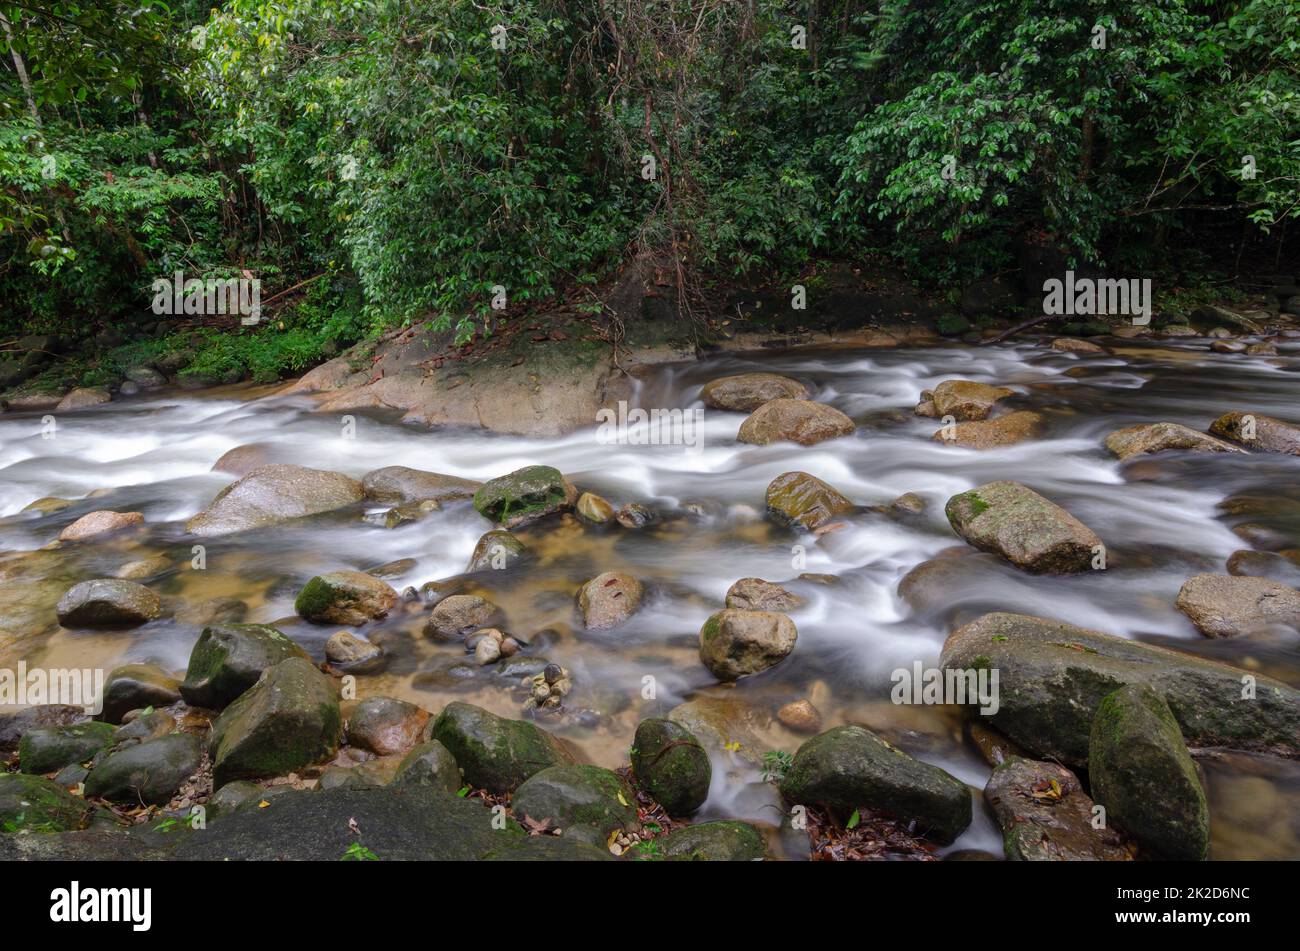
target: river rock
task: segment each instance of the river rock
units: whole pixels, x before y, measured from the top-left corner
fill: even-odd
[[[34,512],[44,515],[52,514],[76,504],[75,500],[46,496],[29,503],[19,511],[24,512]]]
[[[655,521],[656,515],[648,506],[633,502],[624,505],[615,513],[615,520],[620,526],[630,529],[639,529]]]
[[[55,833],[85,828],[95,812],[95,807],[55,782],[38,776],[21,773],[0,773],[0,829],[17,833]]]
[[[852,435],[856,427],[849,417],[831,406],[802,399],[778,398],[762,404],[742,423],[736,439],[741,442],[761,445],[790,440],[804,446],[810,446],[831,439]]]
[[[788,802],[797,805],[821,804],[845,812],[864,807],[884,811],[906,821],[916,820],[918,832],[946,845],[968,827],[972,819],[972,800],[966,785],[938,767],[914,759],[867,730],[857,726],[839,726],[814,737],[801,745],[779,788]]]
[[[1064,509],[1020,483],[999,480],[953,496],[945,505],[945,513],[955,532],[974,547],[1000,555],[1024,570],[1036,573],[1069,573],[1089,570],[1101,541],[1090,529]]]
[[[511,805],[516,815],[537,822],[549,822],[550,828],[560,829],[562,836],[602,847],[613,832],[639,831],[635,794],[623,779],[610,770],[590,765],[555,765],[540,770],[521,783],[512,796]]]
[[[202,757],[202,748],[198,738],[190,734],[178,733],[126,747],[110,755],[94,766],[85,782],[85,794],[121,803],[162,805],[168,803],[183,783],[198,771]]]
[[[242,478],[257,468],[274,463],[284,461],[280,452],[274,444],[257,442],[234,447],[226,452],[213,464],[211,471],[227,473]]]
[[[793,594],[777,584],[757,578],[742,578],[731,585],[725,596],[725,607],[743,610],[785,612],[796,609],[804,603],[804,599]]]
[[[102,697],[102,709],[98,718],[112,724],[121,723],[125,715],[131,711],[151,707],[164,707],[181,700],[180,682],[156,665],[148,664],[128,664],[112,670],[105,680]]]
[[[693,824],[677,829],[664,836],[633,847],[633,858],[637,860],[708,861],[758,861],[766,857],[766,846],[762,835],[757,828],[747,823],[729,820],[720,820]]]
[[[503,570],[516,564],[526,557],[527,550],[523,542],[510,532],[498,529],[487,532],[477,541],[465,572],[469,573],[487,570]]]
[[[60,624],[66,628],[122,628],[139,626],[158,617],[161,612],[161,602],[157,594],[137,583],[119,579],[96,579],[76,584],[63,595],[55,608]]]
[[[358,625],[386,616],[398,602],[397,592],[384,581],[364,572],[343,570],[326,573],[312,578],[300,592],[295,601],[295,611],[302,617],[315,623]]]
[[[83,541],[121,532],[144,525],[143,513],[137,512],[118,512],[105,510],[88,513],[64,528],[58,536],[60,541]]]
[[[381,647],[348,631],[338,631],[327,640],[325,647],[325,655],[330,664],[345,669],[364,671],[377,667],[383,659],[384,653]]]
[[[454,796],[462,786],[463,780],[455,759],[443,744],[436,740],[429,740],[416,746],[403,758],[392,781],[393,786],[432,786]]]
[[[425,500],[419,502],[403,503],[383,513],[382,522],[385,528],[392,529],[421,521],[433,512],[440,510],[440,503],[433,500]]]
[[[1145,684],[1129,684],[1105,696],[1098,706],[1091,728],[1088,765],[1091,788],[1096,801],[1105,807],[1107,819],[1127,831],[1144,849],[1166,859],[1198,861],[1206,857],[1209,846],[1209,814],[1206,796],[1177,723],[1166,702]]]
[[[1045,427],[1045,419],[1041,414],[1030,411],[1018,411],[990,419],[958,423],[950,427],[944,427],[934,433],[932,438],[942,444],[978,449],[986,449],[1019,444],[1040,437]]]
[[[136,715],[115,730],[113,737],[114,745],[119,746],[127,742],[143,742],[161,737],[176,731],[177,725],[176,719],[164,711],[154,710],[146,713],[142,710],[133,711]]]
[[[1236,412],[1229,412],[1216,419],[1209,429],[1212,434],[1250,449],[1296,455],[1300,455],[1300,426],[1260,414]]]
[[[213,723],[210,744],[215,787],[236,779],[258,779],[282,776],[335,755],[342,730],[341,717],[335,684],[303,657],[291,657],[265,670],[255,685],[238,697]]]
[[[1246,550],[1238,550],[1227,559],[1226,568],[1230,575],[1267,578],[1293,587],[1300,586],[1300,558],[1290,557],[1283,553]],[[1300,555],[1300,550],[1290,550],[1291,554]]]
[[[821,730],[822,722],[821,714],[813,704],[807,699],[800,699],[784,705],[777,712],[777,720],[789,729],[797,733],[814,734]]]
[[[768,514],[784,523],[801,527],[811,531],[829,522],[838,515],[852,511],[853,503],[829,484],[805,472],[795,471],[778,475],[767,487],[765,499]]]
[[[573,759],[552,735],[528,721],[505,719],[477,706],[457,701],[447,705],[430,728],[430,737],[439,741],[449,750],[463,771],[466,782],[476,788],[485,788],[496,795],[511,792],[532,775],[548,767],[569,764]]]
[[[1132,858],[1121,837],[1110,828],[1096,829],[1092,826],[1094,803],[1083,790],[1077,776],[1063,766],[1011,756],[995,768],[984,790],[984,797],[1002,830],[1006,857],[1013,861],[1126,861]]]
[[[1197,575],[1183,584],[1177,597],[1176,605],[1207,637],[1230,637],[1243,634],[1262,633],[1283,629],[1292,630],[1300,628],[1300,591],[1270,579],[1205,573]]]
[[[1243,450],[1225,441],[1176,423],[1162,422],[1149,424],[1140,424],[1112,432],[1105,440],[1105,446],[1114,455],[1122,460],[1138,455],[1171,450],[1206,452],[1239,452]]]
[[[265,671],[287,659],[295,657],[310,660],[306,651],[273,626],[256,624],[223,624],[205,628],[192,649],[186,675],[179,689],[186,702],[194,706],[217,710],[223,709],[259,681]]]
[[[1129,683],[1147,684],[1165,697],[1190,747],[1222,747],[1300,757],[1300,689],[1225,664],[1048,619],[1005,613],[990,613],[958,629],[948,638],[941,655],[941,667],[962,670],[995,670],[999,672],[999,709],[990,717],[994,726],[1033,756],[1075,766],[1086,766],[1093,715],[1104,696]],[[1244,683],[1254,684],[1255,700],[1243,700]]]
[[[351,745],[384,756],[409,751],[418,741],[431,716],[429,712],[408,702],[386,697],[373,697],[361,701],[348,717],[346,727],[347,742]]]
[[[794,650],[797,638],[797,630],[793,621],[786,615],[774,612],[725,609],[711,616],[700,629],[699,652],[701,660],[714,676],[726,683],[774,667]]]
[[[725,696],[698,696],[675,707],[667,713],[667,718],[682,725],[694,735],[707,750],[714,754],[734,756],[757,768],[763,755],[772,748],[766,738],[770,724],[770,716],[732,691]]]
[[[1088,354],[1104,354],[1108,351],[1099,345],[1090,341],[1077,338],[1063,337],[1054,339],[1051,343],[1051,348],[1061,352]]]
[[[933,389],[930,398],[937,418],[952,416],[958,420],[981,420],[987,418],[997,402],[1016,394],[1012,389],[964,380],[945,380]]]
[[[625,572],[611,571],[600,574],[583,584],[577,595],[577,603],[585,628],[589,630],[609,630],[625,622],[641,607],[644,597],[644,587],[640,581]]]
[[[111,401],[112,397],[107,389],[100,387],[79,387],[72,390],[62,398],[55,408],[55,412],[64,412],[104,404]]]
[[[83,722],[88,718],[84,707],[60,704],[38,704],[10,713],[0,713],[0,754],[16,750],[23,735],[30,730],[53,726],[65,726]]]
[[[20,770],[25,773],[38,774],[53,773],[69,765],[86,762],[113,743],[115,729],[111,724],[91,721],[65,726],[50,726],[30,730],[22,736],[18,748]]]
[[[808,395],[807,388],[799,381],[777,374],[761,372],[753,372],[722,377],[711,381],[702,387],[701,398],[707,407],[723,410],[750,413],[771,400],[782,398],[805,400]]]
[[[187,522],[187,530],[198,536],[218,536],[253,529],[334,510],[359,502],[363,496],[361,483],[340,473],[282,464],[260,466],[218,493],[210,505]]]
[[[114,578],[135,581],[142,581],[157,577],[167,571],[172,567],[171,561],[165,556],[160,555],[129,562],[120,567],[114,574]]]
[[[416,503],[424,501],[434,501],[440,504],[471,498],[483,483],[463,478],[396,465],[373,470],[362,477],[362,488],[366,498],[377,502],[389,504]]]
[[[682,724],[663,718],[651,718],[641,721],[636,730],[631,751],[632,769],[641,787],[655,799],[671,816],[686,816],[695,812],[707,799],[712,773],[709,757],[697,738]]]
[[[433,609],[425,627],[425,634],[438,640],[449,640],[465,636],[479,629],[499,626],[504,618],[497,605],[481,597],[473,595],[452,595],[440,600]]]
[[[593,524],[605,524],[615,517],[614,508],[607,500],[590,492],[584,492],[579,497],[576,504],[577,513],[584,520]]]
[[[488,481],[477,490],[473,498],[474,507],[482,515],[508,529],[518,528],[554,514],[572,509],[577,500],[577,490],[558,470],[548,466],[536,465],[526,467]]]

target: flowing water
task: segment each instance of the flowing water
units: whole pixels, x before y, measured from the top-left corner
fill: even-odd
[[[242,443],[273,443],[286,461],[355,475],[391,464],[484,480],[529,464],[548,464],[614,503],[639,502],[659,512],[659,520],[640,530],[587,527],[570,518],[539,523],[519,533],[534,555],[524,566],[460,578],[462,589],[497,601],[528,650],[570,668],[576,687],[566,704],[582,714],[551,725],[594,763],[623,765],[636,722],[694,697],[722,697],[749,712],[745,748],[722,757],[704,814],[777,823],[777,809],[751,760],[764,747],[793,751],[802,739],[770,716],[789,700],[810,697],[829,725],[857,721],[980,788],[990,772],[951,708],[891,704],[892,670],[933,665],[952,626],[993,609],[1034,614],[1215,657],[1300,684],[1300,658],[1294,638],[1207,640],[1173,605],[1180,585],[1194,573],[1223,570],[1227,557],[1248,545],[1231,530],[1240,521],[1265,526],[1300,548],[1300,459],[1270,454],[1165,454],[1122,466],[1101,447],[1106,433],[1132,423],[1169,420],[1201,429],[1233,408],[1295,419],[1300,341],[1276,358],[1210,354],[1203,340],[1120,346],[1112,355],[1080,358],[1034,345],[887,350],[827,349],[725,357],[663,368],[641,384],[637,402],[646,407],[698,407],[701,384],[723,374],[763,368],[797,377],[860,424],[856,435],[814,446],[738,444],[739,414],[705,411],[701,446],[606,444],[591,430],[553,439],[415,429],[388,417],[356,414],[353,434],[335,416],[313,413],[310,399],[243,390],[152,395],[58,417],[54,438],[42,438],[41,414],[0,416],[0,553],[26,552],[46,546],[72,520],[96,508],[143,512],[147,535],[41,552],[4,595],[11,617],[10,641],[0,640],[0,666],[85,667],[149,660],[181,672],[198,632],[193,607],[217,599],[238,599],[249,621],[274,623],[320,659],[333,626],[312,626],[293,617],[294,595],[316,573],[414,559],[391,583],[399,589],[460,576],[479,536],[493,526],[462,502],[418,522],[389,530],[353,510],[230,537],[205,539],[206,568],[195,571],[184,523],[233,478],[209,470],[221,453]],[[1069,577],[1028,576],[992,555],[970,554],[906,601],[897,592],[907,571],[960,543],[941,513],[949,496],[997,478],[1021,481],[1068,508],[1108,545],[1108,569]],[[396,695],[435,711],[454,698],[520,716],[519,678],[474,666],[461,645],[429,642],[420,633],[428,608],[409,603],[363,632],[390,652],[384,671],[359,677],[358,695]],[[1294,765],[1233,755],[1205,761],[1217,857],[1300,856],[1300,775]],[[731,687],[719,686],[697,659],[697,631],[736,579],[754,576],[785,583],[808,601],[792,614],[800,634],[795,652],[776,668]],[[1013,403],[1047,415],[1048,434],[1024,445],[981,452],[932,441],[937,422],[912,415],[920,391],[952,377],[1002,384],[1019,391]],[[63,631],[53,617],[53,600],[78,579],[112,576],[123,563],[160,553],[175,567],[151,583],[172,613],[135,631]],[[774,526],[763,518],[764,489],[776,475],[796,468],[823,478],[862,507],[841,529],[818,537]],[[573,595],[583,580],[613,568],[632,572],[651,588],[646,607],[613,632],[588,633],[575,623]],[[976,823],[953,847],[1001,850],[995,826],[977,810]],[[907,518],[871,511],[907,491],[926,499],[925,513]],[[51,516],[18,515],[22,506],[43,495],[83,500]],[[14,603],[27,613],[12,631]]]

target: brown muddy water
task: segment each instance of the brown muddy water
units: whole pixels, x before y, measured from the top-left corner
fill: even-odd
[[[544,722],[600,766],[624,766],[635,723],[691,699],[714,696],[730,703],[740,749],[723,755],[702,817],[736,817],[775,826],[779,809],[753,760],[769,747],[793,752],[802,740],[772,717],[781,705],[806,696],[822,711],[825,726],[862,722],[910,753],[982,789],[990,769],[963,734],[961,719],[952,708],[894,705],[890,673],[918,662],[934,667],[951,627],[991,610],[1033,614],[1218,658],[1300,685],[1300,655],[1295,637],[1209,641],[1173,606],[1178,589],[1194,573],[1222,570],[1231,553],[1250,546],[1232,531],[1241,522],[1268,527],[1271,547],[1300,547],[1300,458],[1266,454],[1163,454],[1121,467],[1101,446],[1107,432],[1134,423],[1168,420],[1203,429],[1222,412],[1240,410],[1294,419],[1300,414],[1300,340],[1276,358],[1212,354],[1203,339],[1160,344],[1126,343],[1109,356],[1076,357],[1033,344],[875,351],[841,349],[735,356],[664,368],[641,385],[637,401],[646,407],[698,407],[701,384],[723,374],[763,368],[797,377],[860,424],[856,435],[806,448],[787,443],[756,448],[734,441],[743,415],[709,410],[703,416],[702,446],[606,444],[592,431],[538,439],[412,428],[387,417],[357,414],[350,439],[340,417],[313,413],[311,400],[244,392],[156,394],[59,416],[54,439],[43,438],[40,413],[0,416],[0,667],[105,667],[146,660],[182,672],[204,616],[220,598],[245,620],[275,624],[319,659],[334,627],[310,625],[293,616],[293,597],[313,574],[413,559],[390,583],[399,588],[451,580],[502,605],[528,656],[568,666],[576,683],[564,722]],[[493,526],[463,502],[391,531],[366,518],[378,505],[224,538],[194,539],[183,524],[233,478],[209,470],[226,449],[253,442],[273,443],[287,461],[359,476],[383,465],[402,465],[484,480],[530,464],[548,464],[617,505],[636,501],[659,512],[659,520],[640,530],[583,526],[570,516],[519,531],[535,557],[516,568],[461,576],[476,540]],[[1021,481],[1069,509],[1106,541],[1108,570],[1067,577],[1030,576],[989,554],[971,554],[908,602],[898,596],[899,579],[917,565],[960,543],[941,514],[949,496],[997,478]],[[520,676],[475,666],[462,645],[431,642],[420,633],[429,609],[415,603],[360,631],[389,651],[386,669],[358,677],[358,696],[393,695],[435,711],[452,699],[466,699],[505,715],[521,716]],[[1213,819],[1212,858],[1300,857],[1300,765],[1230,754],[1203,760]],[[734,581],[750,575],[784,583],[808,602],[792,613],[800,634],[795,652],[776,668],[727,688],[716,683],[697,658],[697,631]],[[1048,416],[1047,436],[1024,445],[981,452],[932,442],[937,422],[912,415],[920,391],[952,377],[1002,384],[1019,391],[1013,403]],[[53,605],[70,585],[158,554],[173,566],[150,583],[170,613],[126,633],[63,630]],[[862,507],[841,530],[818,537],[773,526],[763,516],[764,489],[776,475],[796,468],[825,479]],[[646,606],[619,629],[586,633],[574,620],[574,593],[591,576],[614,568],[634,573],[651,588]],[[96,509],[143,512],[149,526],[142,536],[42,551],[70,521]],[[1002,851],[995,825],[977,809],[976,822],[952,847]],[[907,491],[927,500],[924,514],[902,519],[870,511]],[[37,517],[18,510],[44,495],[80,500],[56,514]],[[206,569],[191,568],[192,544],[206,545]]]

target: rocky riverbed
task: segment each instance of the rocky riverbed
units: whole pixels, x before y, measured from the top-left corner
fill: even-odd
[[[0,712],[0,858],[628,859],[1103,859],[1293,858],[1300,854],[1300,422],[1296,409],[1300,332],[1278,317],[1262,325],[1170,328],[1160,334],[1031,339],[984,348],[894,334],[667,363],[681,354],[654,352],[618,371],[597,362],[554,387],[523,370],[465,381],[474,398],[455,400],[456,380],[421,371],[408,347],[361,371],[347,355],[285,390],[144,391],[128,399],[65,398],[59,408],[16,404],[0,420],[0,671],[105,670],[100,713],[37,697]],[[919,683],[933,672],[938,682],[995,685],[960,697]],[[583,425],[606,408],[616,425]]]

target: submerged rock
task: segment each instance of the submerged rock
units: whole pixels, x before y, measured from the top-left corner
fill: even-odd
[[[499,626],[504,618],[498,606],[483,598],[472,595],[451,595],[441,600],[434,608],[425,626],[426,635],[443,641],[465,636],[476,630]]]
[[[584,492],[579,497],[576,504],[577,513],[582,519],[593,524],[604,524],[614,518],[615,513],[612,505],[605,499],[590,492]]]
[[[348,631],[338,631],[329,638],[325,646],[325,655],[330,664],[345,669],[363,671],[377,668],[384,660],[384,653],[381,647]]]
[[[253,686],[266,670],[291,657],[310,660],[306,651],[273,626],[253,624],[227,624],[208,627],[203,630],[192,650],[185,678],[178,688],[186,702],[194,706],[220,710]]]
[[[484,483],[476,492],[473,498],[474,507],[483,516],[509,529],[520,527],[554,514],[572,509],[576,503],[577,491],[558,470],[548,466],[536,465],[520,469]]]
[[[1051,343],[1051,348],[1057,351],[1086,354],[1104,354],[1108,351],[1099,345],[1090,341],[1077,338],[1062,337],[1054,339]]]
[[[958,420],[981,420],[986,418],[998,402],[1016,394],[1012,389],[964,380],[946,380],[937,385],[929,395],[936,418],[951,416]]]
[[[1096,801],[1105,807],[1107,820],[1124,829],[1146,850],[1166,859],[1199,861],[1206,857],[1209,846],[1209,812],[1206,798],[1177,722],[1165,701],[1145,684],[1129,684],[1105,696],[1098,706],[1091,728],[1088,767],[1091,788]]]
[[[523,542],[510,532],[498,529],[487,532],[477,541],[465,572],[469,573],[486,570],[503,570],[516,564],[526,557],[527,549]]]
[[[856,427],[850,418],[832,406],[801,399],[778,398],[762,404],[742,423],[736,439],[741,442],[762,445],[783,441],[791,441],[807,447],[831,439],[852,435]]]
[[[813,704],[807,699],[800,699],[784,705],[777,712],[777,719],[790,730],[800,733],[815,734],[821,730],[822,720],[821,714]]]
[[[1300,629],[1300,591],[1275,581],[1258,577],[1244,577],[1206,573],[1195,576],[1183,584],[1177,597],[1176,605],[1207,637],[1230,637],[1245,634],[1258,634],[1272,631]]]
[[[641,607],[644,597],[644,587],[639,580],[624,572],[611,571],[603,573],[584,583],[577,593],[577,602],[584,626],[589,630],[609,630],[625,622]]]
[[[1254,450],[1300,455],[1300,426],[1260,414],[1236,412],[1228,412],[1211,423],[1210,432],[1214,435]]]
[[[120,512],[103,510],[90,513],[81,517],[63,529],[58,536],[60,541],[83,541],[118,533],[142,526],[144,522],[143,514],[139,512]]]
[[[958,629],[947,640],[939,662],[944,669],[998,671],[999,708],[990,718],[995,727],[1034,756],[1080,767],[1086,765],[1093,717],[1103,697],[1129,683],[1146,684],[1164,696],[1190,746],[1240,749],[1300,757],[1300,691],[1281,683],[1225,664],[1048,619],[1005,613],[990,613]],[[1255,699],[1242,697],[1249,685]]]
[[[685,726],[670,719],[651,718],[641,721],[637,728],[630,753],[632,769],[641,787],[648,793],[672,816],[686,816],[696,811],[707,799],[712,773],[709,757],[697,738]]]
[[[111,670],[105,681],[102,696],[102,708],[98,718],[109,723],[120,723],[125,715],[131,711],[151,707],[165,707],[181,699],[179,688],[180,682],[158,666],[150,664],[129,664]]]
[[[829,522],[838,515],[852,511],[853,503],[829,484],[805,472],[794,471],[780,474],[768,485],[765,498],[767,512],[777,520],[787,524],[798,526],[811,531]]]
[[[1169,450],[1179,450],[1205,452],[1239,452],[1243,450],[1225,441],[1176,423],[1163,422],[1136,425],[1113,432],[1105,438],[1105,447],[1122,461],[1136,455],[1153,453]]]
[[[754,372],[716,378],[703,386],[700,396],[706,406],[716,409],[749,413],[766,403],[779,398],[802,400],[808,396],[807,388],[797,380],[777,374],[761,372]]]
[[[800,747],[780,786],[783,797],[792,804],[820,804],[845,812],[864,807],[884,811],[904,821],[916,820],[918,832],[946,845],[968,827],[972,819],[971,795],[966,785],[943,770],[910,757],[867,730],[857,726],[839,726],[814,737]]]
[[[1045,419],[1041,414],[1030,411],[1018,411],[990,419],[958,423],[951,427],[944,427],[934,433],[932,438],[942,444],[978,449],[983,449],[1014,445],[1040,437],[1044,429]]]
[[[774,612],[725,609],[711,616],[702,627],[699,636],[699,652],[701,660],[714,676],[725,683],[772,668],[792,652],[797,640],[797,630],[793,621],[786,615]]]
[[[515,814],[535,822],[548,822],[551,828],[560,829],[563,837],[602,846],[615,831],[636,831],[639,827],[634,793],[624,780],[612,771],[592,765],[554,765],[534,773],[515,790],[511,802]]]
[[[1003,832],[1006,857],[1013,861],[1126,861],[1132,858],[1121,837],[1112,828],[1093,828],[1094,803],[1084,791],[1076,775],[1063,766],[1011,756],[995,768],[984,790],[984,797]]]
[[[366,498],[382,503],[391,504],[416,503],[424,501],[433,501],[439,504],[472,498],[482,483],[473,480],[401,466],[387,466],[367,473],[363,476],[361,484]]]
[[[1022,569],[1036,573],[1065,573],[1089,570],[1102,545],[1101,540],[1086,526],[1064,509],[1020,483],[1000,480],[954,496],[945,505],[945,513],[954,531],[974,547],[1000,555]]]
[[[512,792],[528,778],[548,767],[568,764],[573,760],[553,736],[530,722],[502,718],[480,707],[457,701],[448,704],[430,728],[430,737],[439,741],[450,751],[462,770],[466,781],[475,788],[485,788],[496,794]]]
[[[362,501],[362,484],[340,473],[307,468],[295,465],[272,464],[259,467],[220,492],[209,506],[187,522],[187,530],[198,536],[218,536],[257,528],[338,509]]]
[[[63,595],[56,607],[59,623],[66,628],[121,628],[138,626],[154,619],[161,614],[161,601],[156,593],[137,583],[120,579],[96,579],[76,584]]]
[[[302,617],[315,623],[358,625],[386,616],[398,602],[397,592],[384,581],[364,572],[344,570],[326,573],[312,578],[300,592],[295,601],[295,611]]]
[[[793,594],[777,584],[757,578],[742,578],[731,585],[725,596],[725,606],[732,609],[784,612],[793,610],[805,603],[803,598]]]
[[[94,766],[85,782],[85,794],[123,803],[165,804],[170,801],[183,783],[198,771],[202,756],[202,749],[198,738],[190,734],[177,733],[122,748]]]

